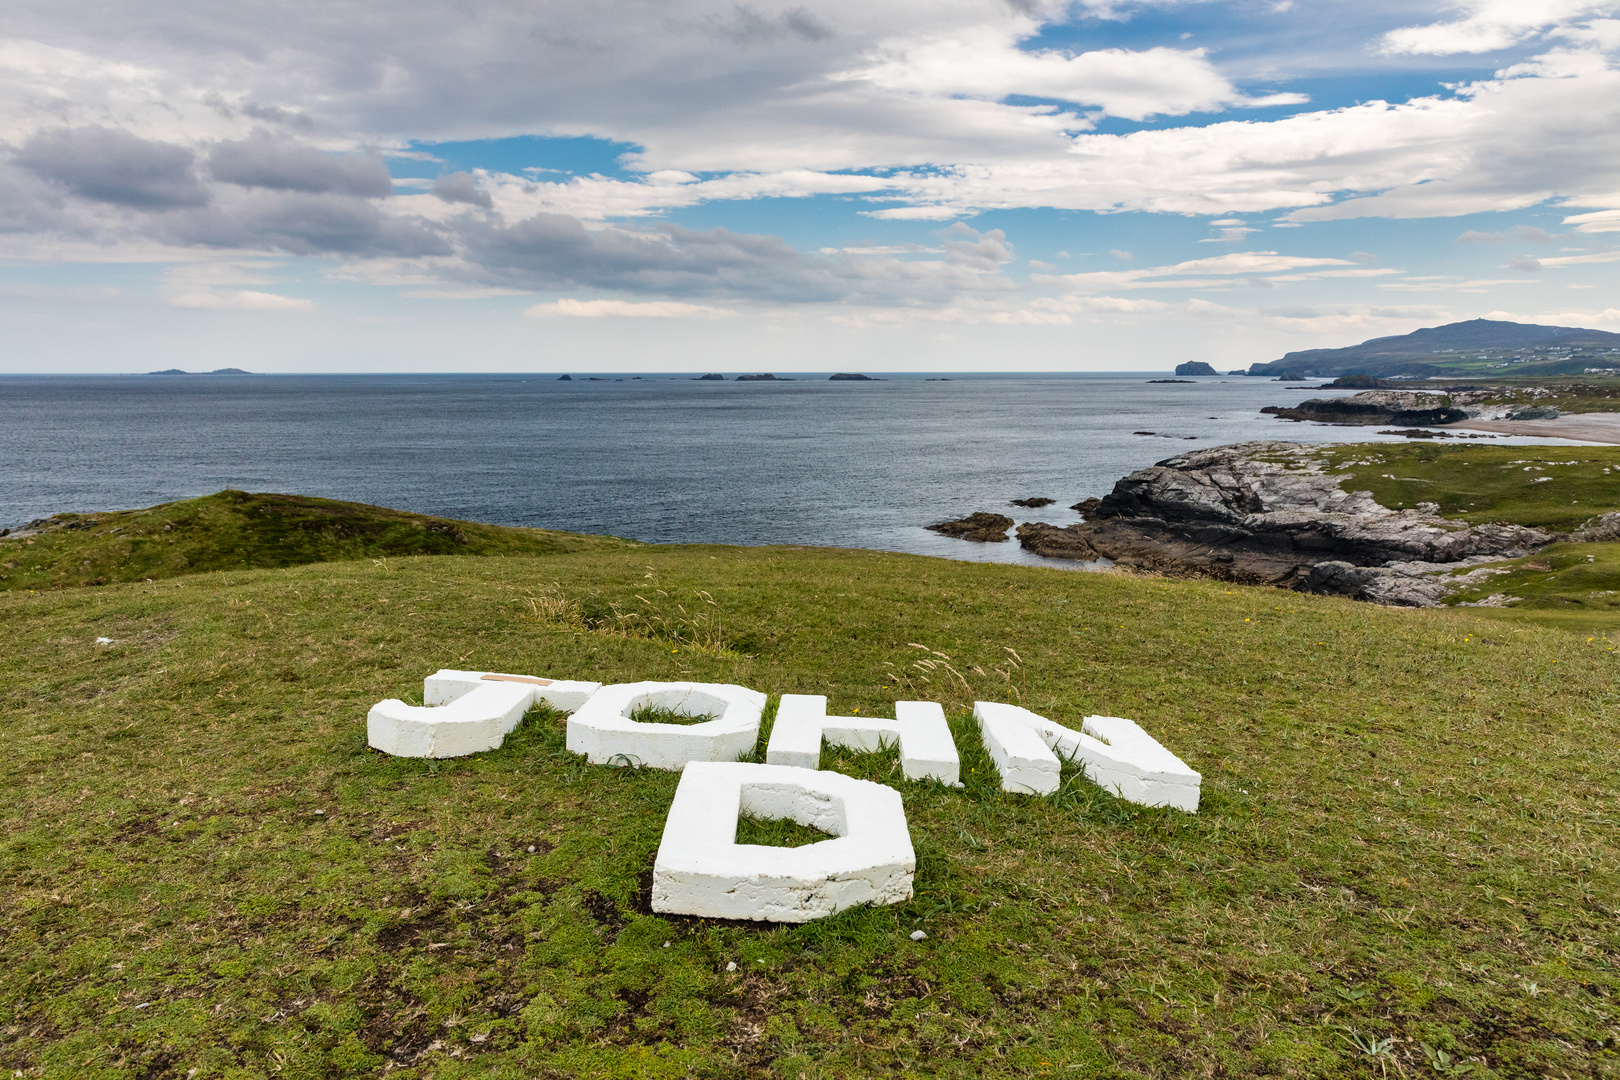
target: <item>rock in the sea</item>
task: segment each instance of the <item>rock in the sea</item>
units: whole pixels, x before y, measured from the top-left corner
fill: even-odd
[[[795,381],[791,379],[780,379],[773,374],[763,373],[764,374],[744,375],[737,375],[735,381]]]
[[[726,377],[722,374],[716,373],[710,373],[696,378],[694,381],[724,381]]]
[[[1007,531],[1013,524],[1013,520],[1005,515],[986,512],[976,512],[965,518],[931,525],[926,528],[946,535],[975,542],[1004,542],[1008,540]]]
[[[829,377],[829,381],[878,381],[867,375],[855,373],[837,373]]]
[[[557,381],[572,381],[571,375],[565,373],[559,377]]]
[[[1039,508],[1051,505],[1056,501],[1054,499],[1041,497],[1017,499],[1010,500],[1011,505],[1028,508]]]
[[[1192,361],[1177,365],[1173,373],[1178,376],[1214,376],[1220,373],[1206,362]]]
[[[1043,523],[1028,523],[1017,530],[1021,546],[1037,554],[1064,559],[1108,558],[1126,567],[1339,594],[1389,603],[1426,604],[1428,590],[1402,580],[1442,574],[1484,559],[1519,558],[1555,539],[1543,530],[1496,524],[1468,525],[1439,517],[1437,505],[1425,502],[1414,509],[1392,510],[1377,503],[1369,492],[1347,492],[1308,446],[1277,442],[1251,442],[1182,454],[1124,477],[1105,498],[1075,504],[1085,521],[1062,528]],[[1436,596],[1457,587],[1453,580],[1437,590]]]
[[[1260,412],[1291,420],[1305,420],[1345,425],[1423,426],[1454,423],[1468,418],[1468,413],[1452,405],[1449,397],[1443,395],[1385,390],[1370,390],[1343,398],[1309,399],[1294,408],[1264,407]]]

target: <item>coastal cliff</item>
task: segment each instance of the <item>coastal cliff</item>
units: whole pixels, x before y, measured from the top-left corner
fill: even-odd
[[[1282,587],[1410,606],[1435,605],[1468,580],[1460,573],[1479,563],[1525,556],[1559,537],[1543,529],[1510,524],[1468,524],[1442,517],[1434,502],[1396,510],[1379,504],[1368,491],[1345,491],[1317,451],[1294,443],[1262,441],[1205,449],[1173,457],[1121,479],[1106,497],[1076,505],[1086,520],[1064,528],[1031,522],[1016,531],[1021,547],[1045,557],[1087,560],[1106,558],[1127,567]]]

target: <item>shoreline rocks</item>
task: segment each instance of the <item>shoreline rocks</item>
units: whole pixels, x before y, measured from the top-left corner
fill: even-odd
[[[977,542],[1006,542],[1009,538],[1006,534],[1014,523],[1013,519],[1004,515],[980,511],[961,519],[948,521],[926,526],[929,530],[960,539]]]
[[[1524,556],[1557,538],[1544,530],[1511,525],[1467,525],[1440,517],[1437,504],[1423,503],[1414,509],[1392,510],[1377,503],[1368,492],[1345,492],[1310,447],[1285,442],[1259,441],[1199,450],[1173,457],[1121,479],[1106,497],[1075,504],[1085,521],[1066,527],[1031,522],[1016,530],[1021,547],[1044,557],[1084,560],[1107,558],[1124,567],[1337,595],[1407,606],[1432,606],[1462,584],[1448,575],[1481,562]]]
[[[1368,390],[1341,398],[1309,398],[1293,408],[1268,406],[1259,411],[1285,420],[1317,422],[1340,425],[1389,425],[1399,427],[1415,427],[1454,424],[1469,420],[1509,420],[1554,419],[1560,415],[1554,407],[1522,402],[1502,402],[1495,399],[1501,391],[1475,388],[1457,388],[1445,393],[1434,393],[1380,389]],[[1540,396],[1545,392],[1534,388],[1523,391],[1531,397]],[[1342,379],[1338,383],[1348,384],[1350,380]]]
[[[1468,418],[1468,413],[1451,405],[1449,398],[1443,395],[1385,390],[1370,390],[1342,398],[1309,399],[1292,408],[1264,407],[1260,412],[1291,420],[1307,420],[1344,425],[1427,426],[1454,423]]]

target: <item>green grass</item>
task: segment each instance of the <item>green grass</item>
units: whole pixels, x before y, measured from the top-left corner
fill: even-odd
[[[1504,573],[1462,590],[1451,599],[1455,602],[1477,602],[1495,594],[1505,594],[1518,598],[1512,610],[1516,616],[1531,615],[1544,624],[1568,623],[1577,631],[1598,629],[1594,620],[1606,617],[1620,623],[1620,542],[1553,544],[1529,557],[1490,564]]]
[[[745,815],[739,818],[735,841],[739,844],[785,847],[798,847],[834,838],[829,833],[786,819],[763,819]]]
[[[0,592],[0,723],[9,741],[0,791],[0,1068],[29,1077],[848,1077],[1434,1076],[1427,1047],[1473,1064],[1478,1077],[1617,1076],[1620,713],[1615,652],[1601,636],[1536,626],[1537,612],[1405,611],[1263,589],[849,551],[605,546],[538,556],[363,559],[79,589]],[[918,858],[915,899],[797,927],[740,925],[651,914],[647,879],[677,775],[649,769],[592,767],[565,751],[561,718],[536,709],[500,750],[446,763],[391,759],[365,748],[365,712],[375,700],[412,693],[440,665],[602,680],[693,679],[828,696],[832,712],[890,715],[896,697],[941,700],[962,750],[965,790],[903,780],[891,755],[829,751],[823,763],[901,790]],[[972,699],[1015,700],[1068,723],[1091,712],[1133,717],[1205,775],[1198,815],[1124,805],[1070,772],[1055,798],[1003,795],[968,715]]]
[[[31,590],[171,578],[178,575],[226,569],[280,567],[335,560],[423,555],[536,555],[591,548],[630,546],[630,541],[444,519],[361,504],[312,497],[230,491],[138,510],[83,514],[57,514],[35,535],[0,538],[0,590]]]
[[[1369,490],[1380,504],[1393,508],[1415,508],[1421,501],[1438,503],[1441,515],[1472,524],[1500,522],[1560,531],[1575,530],[1600,514],[1620,508],[1620,447],[1562,447],[1467,445],[1353,444],[1324,447],[1319,455],[1330,463],[1329,472],[1343,477],[1340,486],[1346,490]]]

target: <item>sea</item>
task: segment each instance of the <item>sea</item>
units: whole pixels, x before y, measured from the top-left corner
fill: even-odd
[[[1062,525],[1079,520],[1070,505],[1107,492],[1130,471],[1190,450],[1257,438],[1309,442],[1385,440],[1375,429],[1286,422],[1258,410],[1338,393],[1237,375],[1167,383],[1150,374],[912,374],[875,376],[872,381],[831,381],[824,373],[752,382],[700,380],[693,376],[379,375],[0,376],[0,526],[13,527],[58,512],[137,508],[233,488],[323,496],[460,519],[619,536],[656,543],[795,544],[891,550],[979,561],[1044,563],[1012,543],[976,544],[932,533],[923,526],[983,510]],[[1010,502],[1051,497],[1055,504],[1030,511]]]

